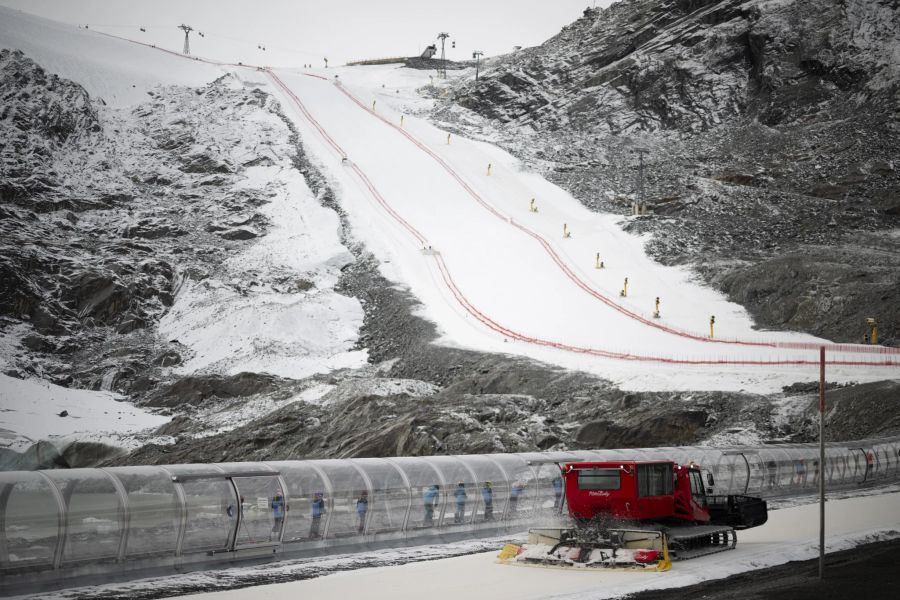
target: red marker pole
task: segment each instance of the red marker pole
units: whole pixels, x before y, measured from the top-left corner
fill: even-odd
[[[820,347],[820,375],[819,398],[819,430],[820,444],[819,471],[820,528],[819,569],[819,578],[824,580],[825,540],[825,456],[824,433],[825,395],[825,346]]]

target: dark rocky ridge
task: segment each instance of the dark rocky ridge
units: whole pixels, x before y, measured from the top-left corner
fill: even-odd
[[[647,250],[664,264],[691,264],[708,281],[748,308],[762,327],[801,330],[839,341],[862,341],[865,317],[878,318],[882,343],[896,344],[900,333],[900,225],[900,74],[896,57],[896,33],[900,28],[900,6],[895,0],[796,0],[778,3],[755,0],[625,0],[602,10],[592,10],[542,45],[491,60],[478,82],[464,81],[442,95],[433,116],[449,128],[495,140],[593,209],[629,214],[636,187],[636,147],[648,150],[646,187],[652,216],[630,220],[627,229],[655,234]]]
[[[322,405],[297,401],[231,431],[209,436],[195,436],[186,423],[177,423],[166,432],[177,436],[175,444],[164,446],[149,444],[126,456],[114,456],[102,464],[169,464],[191,462],[366,457],[533,451],[537,450],[640,447],[692,444],[711,439],[739,446],[748,431],[764,439],[799,442],[816,440],[818,435],[817,393],[801,393],[782,398],[738,393],[704,392],[656,392],[624,393],[590,376],[574,373],[562,373],[514,359],[451,351],[446,358],[478,365],[476,373],[459,372],[458,380],[432,395],[370,395],[335,389],[324,397]],[[830,442],[896,434],[900,429],[896,407],[900,397],[900,381],[835,388],[827,393],[826,433]],[[779,421],[772,400],[789,401],[792,415]],[[532,384],[497,384],[511,371]],[[492,392],[462,393],[460,388],[475,386],[492,388]]]

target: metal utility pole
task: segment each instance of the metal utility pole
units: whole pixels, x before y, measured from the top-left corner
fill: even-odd
[[[440,32],[437,37],[441,42],[441,62],[438,71],[439,78],[440,77],[446,78],[446,66],[445,45],[445,41],[449,36],[450,34],[446,32]]]
[[[825,541],[825,448],[824,443],[825,393],[825,346],[820,347],[820,375],[819,398],[819,428],[820,446],[818,471],[819,485],[820,519],[819,546],[819,579],[824,579]]]
[[[479,76],[479,71],[480,59],[482,55],[483,57],[483,52],[479,50],[475,50],[472,55],[476,62],[476,75],[475,80],[477,83]]]
[[[189,33],[194,29],[187,25],[183,24],[177,27],[183,30],[185,34],[183,54],[188,55],[190,54],[189,37]]]
[[[644,161],[643,156],[647,153],[647,149],[639,148],[635,150],[639,156],[638,190],[639,197],[636,214],[643,214],[646,209],[645,199],[644,176]]]

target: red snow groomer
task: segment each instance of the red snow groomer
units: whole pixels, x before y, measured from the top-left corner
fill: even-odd
[[[569,462],[561,466],[567,504],[574,526],[566,528],[538,528],[529,531],[529,543],[524,546],[508,545],[500,554],[501,561],[567,567],[627,567],[667,571],[671,559],[686,559],[735,548],[737,530],[761,525],[767,521],[767,506],[763,499],[738,495],[720,496],[708,495],[698,465],[677,465],[670,461]]]

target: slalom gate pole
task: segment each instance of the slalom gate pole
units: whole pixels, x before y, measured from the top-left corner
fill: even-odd
[[[819,502],[820,506],[819,541],[819,580],[824,579],[825,555],[825,457],[824,434],[825,392],[825,346],[820,347],[820,374],[819,397],[819,465],[818,469],[819,483]]]

